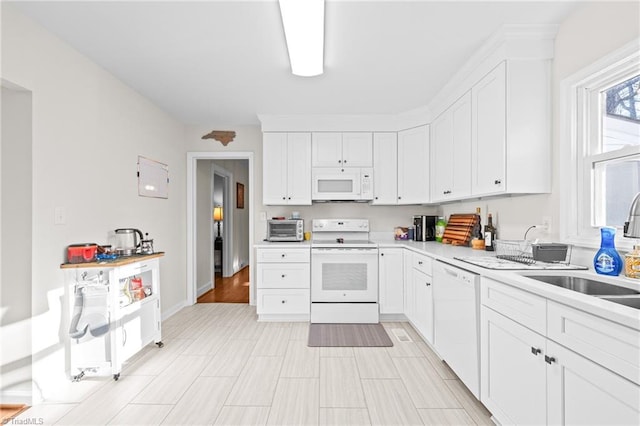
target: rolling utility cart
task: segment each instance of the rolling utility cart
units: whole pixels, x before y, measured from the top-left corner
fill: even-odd
[[[152,341],[159,347],[163,346],[161,337],[159,258],[165,253],[156,253],[148,255],[136,255],[104,263],[63,264],[66,286],[65,293],[69,309],[68,334],[67,352],[70,363],[70,378],[76,382],[86,375],[102,376],[113,375],[114,380],[118,380],[124,363]]]

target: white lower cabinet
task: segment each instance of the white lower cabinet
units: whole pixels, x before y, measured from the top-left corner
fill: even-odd
[[[381,248],[379,252],[379,304],[380,314],[396,314],[401,315],[404,311],[403,265],[403,248]]]
[[[262,319],[267,315],[309,315],[310,309],[310,291],[301,289],[258,289],[258,297],[259,315]]]
[[[640,382],[631,374],[620,375],[614,371],[635,371],[629,365],[639,365],[640,357],[630,358],[640,344],[637,330],[633,331],[624,326],[552,301],[546,301],[548,309],[531,324],[549,324],[542,335],[512,319],[506,309],[502,313],[498,304],[488,302],[487,295],[502,293],[524,301],[537,300],[538,296],[505,284],[482,278],[481,337],[481,400],[500,424],[640,425]],[[554,328],[561,329],[566,336],[572,336],[576,343],[567,337],[568,348],[554,341]],[[601,349],[592,353],[603,355],[597,363],[588,351],[582,351],[581,345]],[[525,315],[518,318],[528,323],[533,317]],[[565,318],[563,327],[557,327],[558,318]]]
[[[434,332],[433,313],[433,296],[432,277],[418,270],[414,269],[413,274],[414,300],[415,304],[414,325],[420,333],[429,343],[433,343]]]
[[[510,319],[484,306],[481,311],[481,398],[484,405],[503,424],[529,424],[542,425],[546,423],[546,364],[544,360],[545,338]]]
[[[404,249],[403,264],[403,278],[404,300],[404,313],[409,322],[415,323],[415,292],[413,280],[413,252]]]
[[[308,321],[310,314],[310,248],[270,247],[270,248],[257,248],[257,313],[260,321]]]
[[[404,308],[405,315],[409,321],[425,340],[432,344],[434,335],[433,312],[433,291],[431,273],[431,258],[417,253],[406,250],[404,265],[406,271],[404,276],[405,300]]]
[[[547,366],[548,424],[585,425],[640,425],[640,387],[636,384],[585,358],[551,341],[547,341],[547,355],[554,360]]]

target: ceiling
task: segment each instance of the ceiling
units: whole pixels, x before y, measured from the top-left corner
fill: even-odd
[[[530,1],[353,1],[327,0],[325,8],[325,67],[323,76],[298,77],[291,74],[277,0],[237,1],[135,1],[18,2],[16,7],[185,124],[222,124],[237,125],[258,124],[257,114],[393,114],[424,106],[482,43],[503,24],[534,23],[560,23],[580,2]]]

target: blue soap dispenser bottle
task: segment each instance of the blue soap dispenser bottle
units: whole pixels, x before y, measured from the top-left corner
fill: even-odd
[[[594,265],[595,271],[599,274],[614,276],[618,276],[622,272],[623,263],[622,259],[618,252],[616,251],[614,242],[616,229],[612,227],[601,227],[601,246],[594,258]]]

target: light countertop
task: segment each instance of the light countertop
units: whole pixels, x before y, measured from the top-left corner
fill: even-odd
[[[640,291],[640,280],[629,279],[623,276],[611,277],[597,274],[592,270],[577,271],[539,270],[496,270],[483,268],[472,264],[454,259],[454,257],[473,257],[494,256],[493,253],[480,250],[474,250],[469,247],[455,246],[434,242],[397,241],[390,238],[376,238],[379,248],[402,247],[485,277],[511,285],[583,311],[614,321],[640,331],[640,310],[549,284],[527,277],[527,275],[570,275],[593,279],[629,288]]]
[[[574,270],[563,271],[553,270],[497,270],[484,268],[469,263],[454,259],[456,257],[464,257],[468,258],[492,256],[496,254],[482,250],[474,250],[469,247],[461,246],[454,246],[433,241],[425,242],[418,242],[410,240],[395,240],[391,237],[372,236],[372,241],[378,244],[378,248],[404,248],[479,275],[514,286],[549,299],[622,324],[633,329],[640,330],[640,310],[549,284],[528,277],[525,275],[570,275],[588,278],[629,288],[640,291],[640,280],[629,279],[623,276],[611,277],[596,274],[593,270],[578,271]],[[298,248],[311,249],[311,241],[293,242],[271,242],[265,241],[254,245],[255,248]]]

